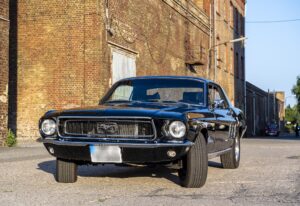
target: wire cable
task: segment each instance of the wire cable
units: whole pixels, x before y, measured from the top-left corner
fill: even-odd
[[[300,21],[300,19],[286,19],[284,20],[269,20],[253,21],[247,21],[244,23],[255,24],[265,24],[280,23],[285,23],[292,22],[296,22]]]
[[[295,18],[297,19],[289,19],[273,20],[257,20],[249,21],[245,21],[246,24],[267,24],[282,23],[297,22],[299,22],[300,21],[300,17],[299,19]],[[230,21],[223,19],[218,19],[215,21],[222,21],[233,22],[235,21]]]

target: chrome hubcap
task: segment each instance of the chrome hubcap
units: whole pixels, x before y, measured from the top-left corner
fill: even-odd
[[[240,151],[239,138],[237,138],[239,137],[235,138],[235,160],[238,161],[240,157]]]

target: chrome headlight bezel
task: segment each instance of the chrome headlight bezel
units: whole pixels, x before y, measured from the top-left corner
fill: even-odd
[[[168,132],[172,138],[180,139],[184,137],[186,134],[187,129],[185,124],[183,123],[185,122],[179,121],[175,121],[171,122],[168,126]]]
[[[40,127],[40,131],[41,131],[43,135],[47,136],[51,136],[55,134],[57,132],[57,128],[56,121],[52,119],[46,119],[42,121]]]

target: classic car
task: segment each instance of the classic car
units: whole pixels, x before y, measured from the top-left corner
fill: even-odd
[[[77,165],[88,164],[96,165],[101,164],[136,165],[140,166],[155,165],[163,165],[177,170],[180,182],[183,187],[196,188],[203,186],[206,182],[208,167],[208,159],[220,156],[221,162],[224,168],[238,168],[240,160],[240,141],[246,131],[244,112],[232,106],[223,89],[217,84],[209,80],[196,77],[176,76],[147,76],[123,79],[115,83],[102,99],[97,106],[85,108],[78,108],[59,111],[51,110],[44,114],[39,123],[40,132],[43,143],[48,152],[56,158],[56,182],[71,183],[77,181]]]

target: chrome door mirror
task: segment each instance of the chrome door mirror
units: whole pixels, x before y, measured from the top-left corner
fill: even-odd
[[[224,100],[220,99],[221,100],[215,100],[213,106],[213,108],[224,108],[224,102],[225,104]]]

